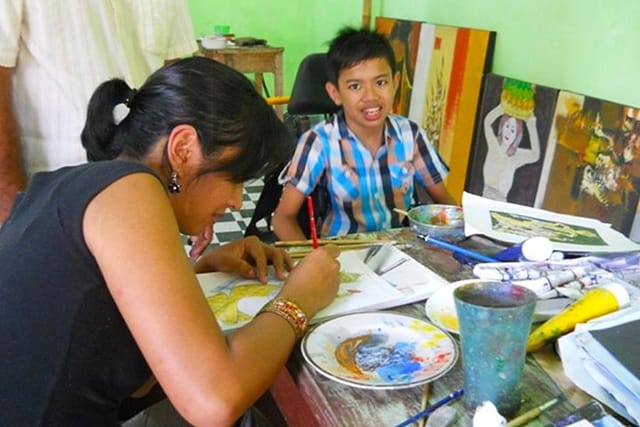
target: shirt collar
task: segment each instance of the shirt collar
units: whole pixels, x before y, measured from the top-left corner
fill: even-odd
[[[340,138],[343,139],[347,139],[352,138],[357,140],[356,136],[350,130],[347,126],[343,109],[341,108],[334,114],[334,122],[338,129]],[[400,134],[400,131],[395,120],[392,120],[392,116],[390,114],[385,120],[385,124],[383,132],[385,144],[393,138],[397,139]]]

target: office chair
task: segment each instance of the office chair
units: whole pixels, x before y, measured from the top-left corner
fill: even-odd
[[[314,53],[305,57],[300,64],[297,72],[287,110],[290,115],[304,116],[305,115],[323,115],[327,116],[336,112],[338,107],[329,96],[325,89],[325,84],[328,80],[327,59],[325,53]]]
[[[284,121],[292,134],[296,139],[311,126],[308,115],[321,115],[327,118],[338,110],[338,106],[334,103],[325,90],[325,84],[328,80],[327,61],[325,53],[313,53],[305,57],[301,62],[298,68],[288,105]],[[254,235],[266,242],[271,243],[277,239],[271,228],[271,216],[278,204],[283,188],[278,182],[278,176],[286,164],[278,166],[275,171],[264,177],[264,187],[258,200],[251,220],[245,231],[244,236]],[[318,185],[312,194],[315,210],[315,222],[319,225],[326,214],[329,204],[328,196],[324,187]],[[309,220],[305,204],[298,214],[298,222],[306,237],[310,238]],[[256,224],[263,218],[267,224],[266,230],[260,230]]]

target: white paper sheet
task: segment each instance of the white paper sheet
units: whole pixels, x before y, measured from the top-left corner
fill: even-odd
[[[540,236],[548,237],[552,242],[554,251],[586,253],[639,251],[640,245],[634,242],[610,226],[595,219],[557,213],[516,204],[491,200],[483,197],[464,192],[462,202],[465,220],[465,235],[482,234],[503,241],[517,243],[529,237]]]

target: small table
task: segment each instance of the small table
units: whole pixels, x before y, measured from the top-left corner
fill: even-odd
[[[200,46],[198,55],[207,57],[223,63],[243,73],[253,73],[255,85],[259,93],[265,93],[265,88],[263,84],[263,73],[274,73],[275,92],[273,96],[279,97],[283,96],[283,69],[282,60],[284,48],[280,47],[259,46],[243,47],[229,47],[221,49],[206,49]],[[282,119],[283,109],[282,105],[276,105],[276,111]]]

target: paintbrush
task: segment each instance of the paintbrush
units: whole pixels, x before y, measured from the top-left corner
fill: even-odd
[[[363,244],[372,245],[389,243],[390,244],[395,244],[395,241],[386,239],[318,239],[317,242],[320,245],[329,244],[333,244],[338,246],[358,244]],[[312,246],[313,242],[312,240],[293,240],[291,241],[276,241],[272,246],[279,247],[311,246]]]
[[[566,399],[562,394],[557,397],[548,401],[545,403],[534,408],[511,420],[507,423],[507,427],[518,427],[524,425],[530,421],[540,416],[543,412]]]
[[[423,410],[427,407],[429,395],[429,384],[427,381],[424,386],[422,397],[421,406],[420,410],[422,411]],[[426,418],[422,418],[418,423],[418,427],[424,427],[425,425]]]
[[[362,241],[362,242],[357,244],[353,244],[339,245],[341,251],[349,250],[364,249],[376,245],[381,245],[382,243]],[[306,248],[298,250],[289,250],[288,252],[292,258],[301,258],[307,255],[312,252],[312,249]]]
[[[407,216],[409,215],[407,211],[398,208],[394,208],[393,211],[401,215]]]

